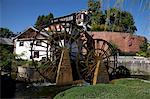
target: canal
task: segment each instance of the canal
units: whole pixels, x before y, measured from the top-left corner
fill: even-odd
[[[59,86],[53,85],[49,83],[29,83],[18,81],[15,80],[8,76],[3,75],[3,76],[0,77],[1,83],[1,98],[9,98],[13,99],[20,98],[27,99],[25,98],[29,99],[36,98],[34,99],[38,98],[47,99],[47,98],[49,99],[53,99],[54,96],[60,92],[61,92],[68,89],[74,87],[70,85],[66,86]]]

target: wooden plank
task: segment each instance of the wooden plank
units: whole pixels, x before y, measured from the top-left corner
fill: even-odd
[[[70,59],[69,53],[68,49],[63,49],[60,60],[57,73],[56,81],[56,85],[66,85],[74,83],[73,82],[72,69]]]
[[[94,74],[93,81],[92,85],[96,85],[97,81],[98,74],[100,67],[99,69],[100,65],[100,60],[98,60]]]
[[[61,67],[64,54],[64,50],[62,50],[60,61],[58,66],[56,79],[56,83],[57,83],[59,78],[60,70]]]
[[[97,62],[96,68],[94,72],[94,75],[92,85],[96,85],[98,83],[109,83],[109,74],[107,69],[104,63],[103,64],[103,60],[99,59]]]

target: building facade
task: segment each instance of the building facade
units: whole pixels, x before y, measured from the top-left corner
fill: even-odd
[[[44,44],[46,43],[42,43],[41,40],[45,41],[44,40],[46,41],[44,42],[48,42],[45,40],[47,36],[45,33],[39,32],[36,28],[32,27],[29,27],[14,39],[14,52],[22,59],[27,60],[31,60],[33,56],[36,59],[34,60],[38,60],[38,61],[42,59],[42,57],[46,57],[46,55],[44,56],[46,50],[46,48],[40,46],[48,46]],[[43,56],[40,56],[41,53]],[[33,50],[32,52],[31,54],[31,50]],[[36,41],[35,39],[36,37]]]

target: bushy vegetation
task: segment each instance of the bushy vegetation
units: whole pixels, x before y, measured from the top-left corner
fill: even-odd
[[[120,32],[125,32],[133,34],[136,30],[137,31],[133,17],[131,13],[126,11],[122,11],[121,9],[115,8],[111,8],[104,11],[101,10],[101,2],[98,0],[89,0],[88,3],[88,10],[92,11],[91,12],[89,16],[90,16],[91,21],[92,31],[103,31]]]
[[[7,28],[0,27],[0,37],[7,38],[15,37],[17,34],[15,34],[10,30]]]
[[[98,84],[94,86],[90,86],[76,87],[70,89],[60,93],[54,98],[56,99],[92,99],[90,98],[99,99],[149,99],[150,97],[150,83],[147,83],[142,81],[138,79],[118,79],[120,80],[115,80],[110,84]]]
[[[4,70],[9,71],[11,70],[12,61],[16,58],[14,57],[17,55],[13,54],[13,45],[2,44],[4,43],[2,42],[0,42],[0,66],[1,70],[2,70],[6,71]],[[18,34],[15,34],[10,30],[9,29],[0,27],[0,38],[11,38],[17,35]]]
[[[12,48],[12,46],[4,45],[1,44],[0,47],[0,54],[1,52],[0,57],[0,61],[1,59],[0,63],[0,67],[5,70],[10,70],[11,68],[11,64],[13,59],[14,60],[15,55],[13,54],[11,50]]]
[[[35,23],[35,27],[39,29],[41,29],[41,27],[46,25],[50,23],[48,22],[54,17],[52,13],[47,14],[49,15],[42,15],[38,16],[38,17]]]
[[[143,42],[140,46],[140,51],[136,53],[137,56],[148,57],[150,57],[150,50],[148,48],[149,44],[150,45],[147,41],[146,39],[145,42]]]

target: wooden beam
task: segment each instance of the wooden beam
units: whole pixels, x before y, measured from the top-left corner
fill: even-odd
[[[58,67],[56,79],[56,85],[68,85],[73,83],[72,69],[70,59],[68,48],[67,50],[66,48],[62,50],[60,61]]]
[[[59,78],[60,70],[61,67],[64,54],[64,50],[62,50],[60,61],[58,66],[56,79],[56,83],[57,83]]]
[[[98,74],[100,67],[99,69],[101,61],[99,60],[98,60],[94,74],[93,81],[92,85],[96,85],[97,81]]]

